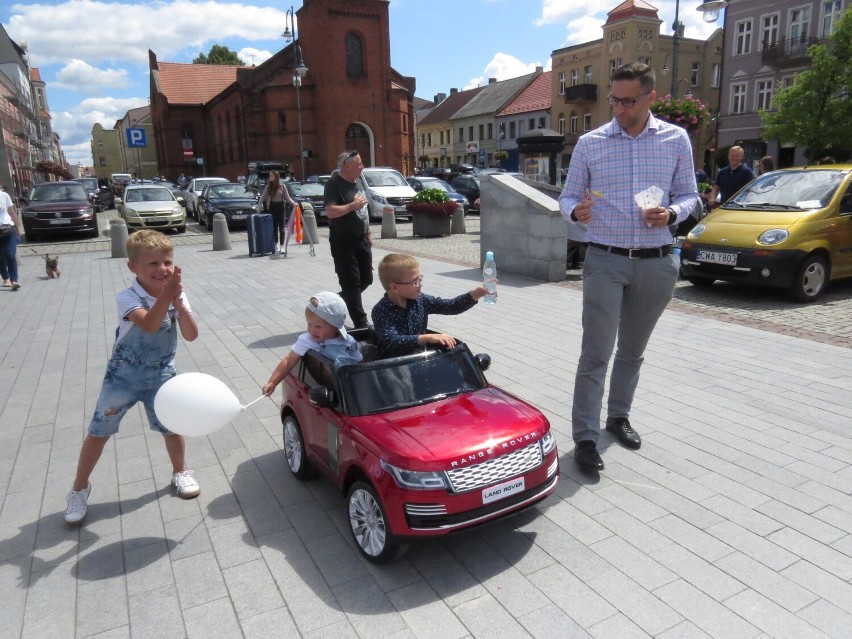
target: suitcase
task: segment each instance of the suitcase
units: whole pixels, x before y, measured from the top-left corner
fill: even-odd
[[[258,213],[249,215],[247,224],[249,256],[270,254],[274,253],[273,224],[272,215],[267,213]]]

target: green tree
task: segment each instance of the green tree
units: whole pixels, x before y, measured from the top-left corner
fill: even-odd
[[[200,53],[198,57],[193,60],[193,64],[235,65],[245,66],[245,63],[239,58],[237,54],[224,45],[214,44],[211,48],[208,55]]]
[[[763,126],[762,138],[766,141],[775,139],[805,147],[806,157],[811,162],[825,155],[832,155],[840,159],[847,158],[852,150],[852,103],[849,96],[852,85],[852,11],[847,10],[826,42],[809,47],[808,52],[812,65],[810,69],[796,75],[794,83],[788,88],[780,90],[774,97],[771,111],[760,110]]]

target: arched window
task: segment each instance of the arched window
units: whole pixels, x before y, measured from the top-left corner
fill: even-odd
[[[361,37],[357,34],[353,32],[348,32],[345,37],[346,63],[346,72],[348,77],[360,78],[365,76],[363,56],[363,43]]]

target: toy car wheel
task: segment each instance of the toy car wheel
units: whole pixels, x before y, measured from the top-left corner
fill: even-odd
[[[806,303],[813,302],[820,296],[829,280],[829,268],[825,260],[817,255],[810,255],[804,261],[799,268],[790,286],[790,293],[796,301]]]
[[[360,480],[352,486],[347,497],[350,528],[358,549],[366,559],[374,563],[387,563],[403,555],[408,546],[400,543],[388,528],[386,514],[377,493],[371,484]]]
[[[307,459],[303,436],[298,421],[294,415],[288,414],[283,421],[283,429],[284,449],[286,460],[292,474],[298,479],[305,479],[312,475],[312,469]]]

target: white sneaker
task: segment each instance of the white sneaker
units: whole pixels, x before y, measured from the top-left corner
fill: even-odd
[[[91,484],[89,483],[83,490],[77,491],[70,491],[67,496],[67,506],[65,514],[65,522],[71,525],[81,525],[87,514],[87,501],[91,491]]]
[[[285,254],[286,254],[285,245],[282,245],[280,248],[280,253]]]
[[[280,247],[279,243],[276,242],[274,246],[274,251],[275,253],[279,252],[280,248]]]
[[[200,487],[192,475],[192,471],[185,470],[181,472],[173,474],[171,483],[176,488],[178,496],[184,499],[190,499],[196,497],[200,494]]]

